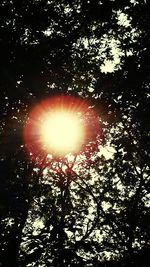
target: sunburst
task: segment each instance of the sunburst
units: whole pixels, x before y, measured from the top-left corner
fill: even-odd
[[[79,150],[84,138],[84,130],[82,125],[82,121],[80,117],[73,113],[64,109],[65,110],[59,110],[59,108],[53,112],[44,115],[43,117],[43,121],[40,126],[40,136],[41,142],[45,147],[47,151],[47,152],[51,153],[52,152],[56,154],[64,155],[67,153],[71,153],[71,152]]]
[[[29,114],[28,118],[25,124],[24,131],[25,145],[26,143],[27,150],[30,156],[34,161],[41,160],[47,155],[51,155],[54,157],[64,157],[69,153],[73,154],[82,153],[85,147],[89,142],[94,140],[99,130],[99,123],[98,118],[96,114],[93,110],[89,108],[89,104],[84,100],[80,98],[76,97],[68,96],[55,96],[42,101],[33,108]]]

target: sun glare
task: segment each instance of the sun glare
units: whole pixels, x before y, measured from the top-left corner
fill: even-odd
[[[78,150],[80,146],[81,142],[83,138],[83,128],[81,122],[78,117],[70,112],[64,111],[63,112],[58,110],[54,113],[50,113],[45,115],[41,124],[40,130],[41,140],[43,144],[46,148],[48,152],[52,151],[56,153],[63,154],[69,153]]]
[[[99,131],[99,123],[98,118],[96,114],[93,109],[89,108],[89,103],[81,98],[72,96],[56,96],[49,98],[43,100],[33,107],[29,114],[28,118],[25,124],[24,131],[24,139],[27,152],[31,159],[35,162],[42,162],[49,154],[54,158],[60,158],[64,157],[69,154],[81,154],[85,149],[87,154],[86,145],[91,144],[91,142],[96,139],[96,137]]]

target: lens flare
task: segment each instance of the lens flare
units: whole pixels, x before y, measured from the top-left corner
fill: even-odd
[[[53,150],[53,153],[63,154],[70,153],[70,152],[78,150],[82,142],[84,133],[81,121],[78,117],[70,112],[65,111],[65,110],[61,112],[59,110],[51,114],[52,113],[50,113],[44,116],[43,121],[41,124],[40,129],[41,142],[46,148],[48,152],[52,152]]]
[[[81,153],[86,145],[95,140],[97,135],[99,131],[99,121],[97,116],[95,112],[92,108],[89,108],[89,103],[86,101],[78,97],[66,96],[61,95],[53,97],[43,100],[32,109],[25,124],[24,129],[24,140],[30,158],[37,162],[38,161],[43,159],[47,155],[51,155],[54,157],[63,157],[70,153],[74,154]]]

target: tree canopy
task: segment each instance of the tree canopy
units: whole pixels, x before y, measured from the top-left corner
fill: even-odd
[[[57,267],[62,266],[98,267],[107,266],[121,267],[125,266],[140,267],[149,267],[150,239],[149,184],[149,140],[150,132],[149,114],[150,58],[150,4],[148,0],[93,0],[21,0],[1,0],[0,9],[0,51],[1,55],[0,104],[0,247],[0,266],[8,267],[43,266]],[[65,159],[46,157],[40,166],[36,161],[32,161],[27,153],[23,133],[24,126],[33,107],[42,100],[63,94],[78,97],[88,102],[90,108],[97,113],[101,127],[97,137],[86,145],[79,155]]]

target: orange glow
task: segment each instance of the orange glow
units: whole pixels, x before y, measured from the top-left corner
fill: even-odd
[[[24,138],[27,151],[31,159],[37,162],[43,160],[46,156],[50,154],[54,157],[63,157],[70,153],[74,154],[78,153],[82,153],[85,148],[86,144],[95,140],[97,135],[99,131],[99,123],[98,118],[92,108],[89,108],[89,103],[86,101],[78,97],[66,96],[61,95],[49,98],[42,101],[34,107],[29,114],[28,118],[25,124],[24,131]]]

